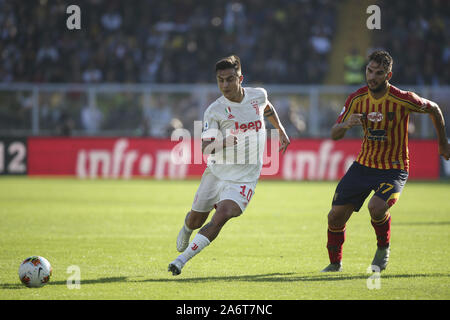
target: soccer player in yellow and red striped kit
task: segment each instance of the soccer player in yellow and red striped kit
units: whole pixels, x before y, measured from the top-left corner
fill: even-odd
[[[344,137],[347,130],[355,126],[362,125],[364,132],[364,137],[359,155],[337,186],[332,203],[332,208],[328,215],[328,234],[327,246],[330,263],[322,272],[342,271],[342,250],[345,239],[346,224],[353,212],[359,211],[365,200],[370,194],[373,189],[374,193],[368,204],[371,220],[377,239],[377,249],[372,262],[372,271],[382,271],[387,267],[390,251],[391,217],[389,210],[397,201],[408,177],[409,164],[408,147],[408,124],[410,112],[429,113],[437,133],[439,154],[449,161],[450,147],[446,135],[444,119],[438,104],[419,96],[413,92],[403,91],[388,83],[392,76],[392,69],[393,59],[386,51],[375,51],[369,57],[369,62],[366,68],[366,81],[367,85],[348,96],[343,109],[331,131],[331,139],[338,140]]]

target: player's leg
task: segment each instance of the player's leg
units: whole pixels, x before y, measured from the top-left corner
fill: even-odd
[[[342,255],[343,245],[345,241],[345,230],[347,221],[348,221],[355,209],[353,204],[346,204],[344,205],[333,205],[328,215],[327,245],[328,255],[329,255],[330,265],[323,269],[322,272],[341,271],[342,269]]]
[[[177,275],[181,273],[181,270],[187,262],[199,253],[215,239],[226,222],[232,218],[239,216],[242,212],[241,208],[232,200],[225,200],[218,203],[216,211],[211,219],[211,221],[201,228],[187,247],[169,266],[169,271],[171,271],[173,275]]]
[[[187,215],[185,221],[186,226],[191,230],[195,230],[203,226],[209,215],[210,211],[205,212],[201,212],[193,210],[191,210]]]
[[[181,273],[181,270],[187,262],[200,252],[215,239],[223,227],[229,220],[242,214],[251,198],[254,193],[256,182],[253,183],[237,184],[226,182],[222,182],[219,184],[220,188],[219,200],[216,206],[216,210],[210,222],[203,226],[193,239],[189,244],[185,251],[178,256],[169,266],[169,271],[172,271],[173,275],[177,275]]]
[[[390,252],[391,219],[389,211],[388,212],[389,207],[385,200],[376,195],[374,195],[370,200],[368,206],[369,211],[371,218],[371,223],[374,229],[377,239],[377,249],[375,253],[374,257],[371,263],[371,267],[373,272],[380,272],[386,269],[389,260]]]
[[[201,227],[204,223],[208,217],[210,211],[204,212],[200,212],[192,210],[187,213],[185,218],[185,222],[178,234],[177,241],[177,250],[182,253],[187,247],[189,243],[190,237],[193,231]]]
[[[177,249],[180,253],[186,251],[189,245],[189,241],[193,230],[201,227],[207,219],[210,212],[219,199],[219,192],[223,183],[210,172],[209,168],[207,168],[202,176],[201,181],[194,198],[191,211],[186,216],[182,227],[177,238]],[[181,269],[186,262],[180,254],[176,259],[169,264],[168,270],[172,272],[173,275],[177,275],[181,273]]]
[[[370,214],[371,219],[371,223],[375,231],[377,238],[377,247],[385,247],[389,246],[390,240],[390,227],[391,217],[389,211],[389,206],[386,201],[375,194],[370,200],[368,205],[368,209]]]
[[[199,233],[207,238],[210,242],[214,240],[218,235],[224,225],[231,219],[240,215],[241,215],[242,211],[238,204],[235,201],[226,199],[218,203],[216,211],[211,219],[212,220],[200,229]]]
[[[181,255],[185,263],[201,251],[215,239],[224,225],[228,221],[232,218],[239,216],[242,212],[242,211],[238,204],[232,200],[222,200],[217,205],[216,211],[211,219],[207,224],[202,227],[194,238],[191,242],[188,247]]]
[[[177,238],[177,250],[182,253],[187,247],[193,230],[200,228],[207,219],[210,212],[219,199],[219,194],[221,183],[219,179],[211,173],[209,169],[207,168],[202,176],[201,181],[196,193],[190,210],[186,216]]]
[[[365,168],[358,163],[354,162],[347,172],[337,185],[332,203],[332,207],[328,215],[327,242],[327,247],[330,263],[322,272],[342,271],[342,255],[343,245],[345,240],[346,224],[354,211],[359,211],[361,207],[371,190],[364,177],[364,172]]]
[[[379,272],[386,269],[389,260],[390,250],[391,226],[391,216],[389,210],[398,200],[401,192],[408,178],[408,172],[401,170],[389,170],[380,175],[375,191],[375,193],[369,201],[368,207],[371,218],[371,223],[374,229],[377,239],[377,249],[372,264],[372,271]]]
[[[174,275],[180,274],[182,269],[187,261],[209,244],[209,240],[202,236],[197,234],[190,244],[189,241],[191,235],[194,229],[201,227],[206,220],[208,216],[210,211],[199,212],[199,211],[192,210],[186,215],[185,222],[178,235],[177,240],[177,250],[182,253],[173,261],[169,264],[168,269]]]

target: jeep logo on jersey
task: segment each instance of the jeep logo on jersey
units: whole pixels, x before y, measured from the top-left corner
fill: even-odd
[[[241,132],[245,132],[248,130],[256,130],[257,133],[262,127],[262,122],[259,120],[255,120],[257,121],[249,122],[250,123],[239,124],[239,122],[235,122],[235,129],[232,129],[231,132],[233,134],[237,134],[240,130]]]
[[[367,117],[368,120],[374,122],[381,122],[383,119],[383,114],[378,112],[372,112],[368,114]]]

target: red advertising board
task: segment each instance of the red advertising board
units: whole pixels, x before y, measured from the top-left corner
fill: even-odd
[[[167,139],[137,138],[48,138],[34,137],[28,139],[28,175],[68,175],[83,178],[118,178],[149,177],[159,179],[181,179],[201,176],[206,165],[206,157],[202,157],[199,141],[180,142]],[[335,141],[324,139],[298,139],[293,141],[284,155],[278,152],[278,144],[268,141],[264,157],[264,164],[261,179],[303,180],[336,180],[342,177],[359,152],[361,141],[356,139],[346,139]],[[431,140],[410,140],[410,179],[439,179],[439,158],[436,142]]]

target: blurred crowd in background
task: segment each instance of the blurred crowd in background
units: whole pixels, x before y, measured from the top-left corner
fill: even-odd
[[[327,68],[327,56],[331,48],[331,43],[336,20],[336,1],[329,0],[313,1],[269,1],[249,0],[240,2],[224,0],[180,0],[176,1],[142,0],[127,1],[119,0],[95,0],[75,1],[81,7],[82,25],[81,31],[70,31],[66,27],[68,1],[62,0],[18,1],[0,0],[1,12],[0,18],[2,63],[0,67],[0,81],[68,82],[210,83],[215,81],[213,64],[220,58],[231,53],[236,53],[241,57],[247,80],[268,83],[321,83]]]
[[[387,49],[394,58],[395,83],[418,85],[450,85],[450,0],[424,0],[400,1],[378,0],[382,15],[382,30],[373,30],[373,47]]]
[[[339,0],[285,0],[271,1],[249,0],[182,0],[172,1],[150,0],[80,0],[73,2],[65,0],[44,0],[28,1],[0,0],[0,83],[26,82],[37,83],[89,83],[194,84],[215,84],[214,64],[219,58],[234,53],[241,57],[246,84],[322,84],[329,69],[329,59],[337,26]],[[70,135],[74,130],[90,135],[133,128],[133,135],[167,137],[173,128],[184,127],[192,130],[193,120],[200,120],[205,107],[217,97],[218,92],[203,100],[194,94],[174,95],[160,94],[149,96],[120,92],[115,95],[98,95],[94,104],[90,102],[86,93],[75,92],[70,94],[54,93],[40,93],[39,98],[40,128],[50,134]],[[398,1],[378,0],[382,15],[382,30],[373,30],[372,48],[387,49],[394,58],[394,84],[448,86],[450,78],[450,0],[424,0]],[[17,92],[13,96],[2,94],[0,101],[0,129],[25,129],[31,127],[32,92]],[[302,107],[302,97],[274,97],[278,102],[282,119],[294,137],[306,132],[306,109]],[[81,9],[81,30],[68,30],[66,26],[67,6],[76,3]],[[326,125],[333,124],[346,96],[320,102],[332,105]],[[353,63],[360,66],[363,76],[367,53],[363,52]]]

